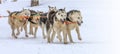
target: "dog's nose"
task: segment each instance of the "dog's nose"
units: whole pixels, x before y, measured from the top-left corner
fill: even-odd
[[[80,22],[83,23],[83,21]]]

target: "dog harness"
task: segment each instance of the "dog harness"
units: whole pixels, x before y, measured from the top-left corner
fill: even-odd
[[[68,25],[69,24],[73,24],[78,22],[74,22],[66,21],[64,23]]]

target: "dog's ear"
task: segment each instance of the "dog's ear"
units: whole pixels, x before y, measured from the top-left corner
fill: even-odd
[[[26,10],[24,8],[21,10]]]
[[[38,9],[37,12],[40,12]]]
[[[64,6],[64,11],[66,9]]]
[[[8,10],[7,11],[10,15],[11,12]]]
[[[56,10],[56,5],[55,8]]]
[[[49,9],[51,6],[48,5]]]
[[[29,8],[28,10],[30,10]]]

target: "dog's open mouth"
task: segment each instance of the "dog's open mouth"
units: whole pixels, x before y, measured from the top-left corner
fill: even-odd
[[[63,23],[66,21],[61,19],[60,21]]]
[[[82,22],[77,22],[80,27],[81,23]]]
[[[80,25],[84,22],[83,21],[79,22],[80,21],[77,21],[78,25]]]

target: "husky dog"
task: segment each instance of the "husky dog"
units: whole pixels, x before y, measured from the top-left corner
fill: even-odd
[[[54,12],[56,12],[57,8],[56,10],[56,7],[47,6],[49,7],[49,11],[46,13],[42,13],[40,19],[40,25],[42,29],[42,33],[44,40],[46,38],[45,33],[45,28],[47,25],[47,21],[49,20],[48,17],[50,13],[51,15],[51,11]]]
[[[40,16],[41,16],[39,22],[40,26],[42,29],[42,33],[44,40],[46,38],[45,33],[45,29],[47,18],[47,13],[41,13]]]
[[[19,29],[21,28],[22,30],[23,26],[25,31],[25,36],[28,37],[27,32],[27,22],[29,21],[27,21],[30,16],[30,11],[27,9],[23,9],[22,11],[18,12],[19,11],[13,12],[8,11],[10,10],[6,11],[9,13],[8,23],[10,24],[12,31],[12,36],[15,38],[17,38],[17,35],[21,34],[20,33]],[[15,35],[15,31],[17,28],[17,33]]]
[[[83,24],[81,13],[79,10],[72,10],[68,12],[67,15],[67,20],[66,18],[67,22],[66,20],[67,30],[67,34],[69,38],[70,42],[73,42],[71,35],[71,30],[75,29],[77,33],[79,41],[80,40],[82,40],[80,36],[79,25],[80,27],[82,22]]]
[[[30,18],[28,20],[30,23],[30,30],[29,34],[35,35],[34,36],[34,38],[36,38],[36,34],[39,24],[40,16],[41,12],[35,12],[34,10],[30,10],[31,14]],[[33,28],[35,28],[35,31],[33,31]],[[34,32],[34,33],[33,34],[33,32]]]
[[[67,14],[65,10],[65,8],[63,9],[59,9],[55,12],[52,12],[49,16],[49,20],[46,22],[48,22],[47,25],[47,33],[48,43],[53,42],[54,37],[57,32],[58,37],[61,43],[61,41],[62,41],[60,33],[63,32],[64,39],[64,43],[67,43],[66,28],[66,24],[64,22],[67,16]],[[52,36],[50,39],[50,35],[51,31],[53,31]]]

